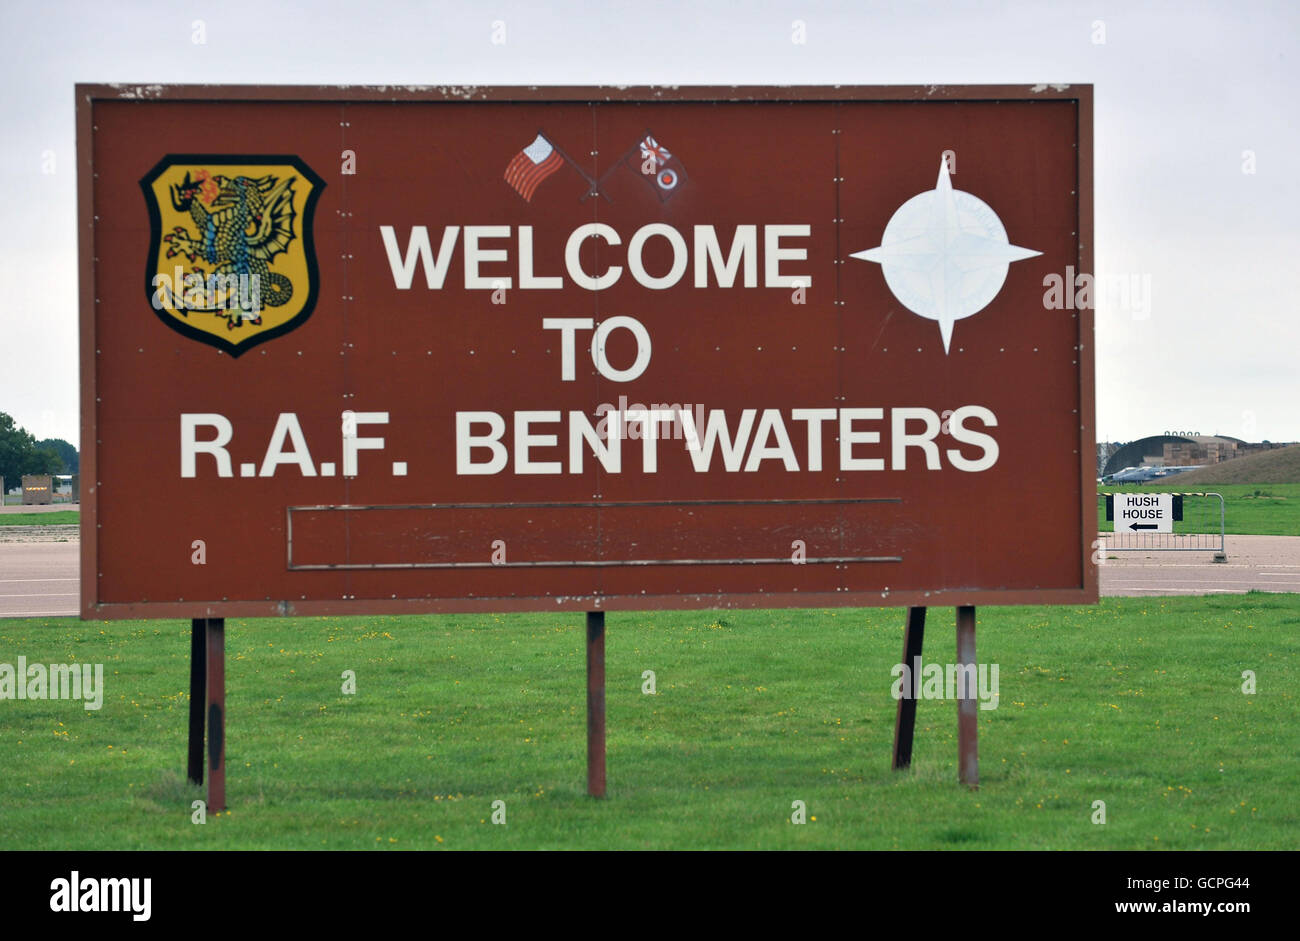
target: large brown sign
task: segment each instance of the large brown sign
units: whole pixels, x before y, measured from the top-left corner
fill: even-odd
[[[207,617],[476,610],[580,610],[731,606],[946,605],[1088,602],[1096,600],[1092,316],[1083,291],[1092,266],[1091,87],[406,89],[80,86],[78,92],[83,418],[83,616]]]

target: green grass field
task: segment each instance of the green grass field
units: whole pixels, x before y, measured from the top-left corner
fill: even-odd
[[[1201,487],[1184,486],[1177,478],[1157,486],[1120,486],[1098,485],[1099,493],[1217,492],[1224,496],[1224,527],[1227,534],[1266,535],[1300,535],[1300,484],[1218,484]],[[1175,532],[1217,532],[1219,524],[1219,506],[1217,498],[1186,498],[1184,502],[1185,521],[1175,523]],[[1105,520],[1104,500],[1099,498],[1099,527],[1104,532],[1111,531],[1113,524]]]
[[[1207,489],[1224,494],[1225,501],[1225,526],[1227,534],[1300,535],[1300,484],[1217,484]],[[1186,520],[1175,525],[1175,532],[1204,532],[1209,525],[1217,532],[1219,511],[1217,499],[1198,499],[1195,503],[1189,498],[1185,503]],[[6,513],[0,517],[0,526],[23,525],[61,525],[78,523],[81,515],[77,509],[32,513]],[[1099,486],[1100,492],[1182,492],[1199,488],[1182,487],[1175,481],[1154,488],[1150,486]],[[1099,526],[1102,531],[1109,531],[1112,525],[1105,520],[1104,502],[1099,501]]]
[[[1209,489],[1223,494],[1225,499],[1225,527],[1228,534],[1300,535],[1300,484],[1219,484]],[[1175,525],[1175,532],[1199,532],[1211,524],[1217,532],[1219,511],[1217,500],[1199,500],[1194,506],[1190,498],[1185,504],[1186,520]],[[0,526],[21,525],[58,525],[79,523],[79,510],[67,510],[35,513],[7,513],[0,517]],[[1156,488],[1132,485],[1124,486],[1099,486],[1100,492],[1183,492],[1189,489],[1167,484]],[[1104,503],[1099,503],[1099,527],[1108,532],[1112,526],[1105,520]]]
[[[1217,484],[1207,489],[1224,494],[1225,500],[1225,529],[1228,534],[1300,535],[1300,484]],[[1175,525],[1175,532],[1205,532],[1207,526],[1218,527],[1218,501],[1213,499],[1198,499],[1195,503],[1189,498],[1185,505],[1186,520]],[[77,509],[32,513],[7,513],[0,517],[0,526],[23,525],[61,525],[78,523],[81,515]],[[1153,488],[1149,486],[1099,486],[1100,492],[1182,492],[1198,488],[1183,487],[1176,481]],[[1102,531],[1109,531],[1112,525],[1105,520],[1103,501],[1099,501],[1099,526]]]
[[[979,658],[1000,667],[999,708],[980,712],[981,790],[970,792],[955,782],[956,710],[953,701],[920,701],[914,767],[903,774],[888,769],[895,711],[890,670],[901,650],[901,609],[609,614],[607,644],[609,799],[585,797],[584,621],[573,614],[261,620],[227,622],[229,812],[194,826],[189,805],[203,792],[185,783],[189,622],[142,621],[102,624],[66,619],[0,620],[0,662],[102,662],[107,686],[102,711],[66,701],[0,701],[0,848],[232,848],[477,849],[509,848],[1295,849],[1300,843],[1296,764],[1300,748],[1300,595],[1253,594],[1200,598],[1107,599],[1095,607],[985,608],[979,611]],[[925,651],[937,663],[952,658],[952,611],[932,608]],[[357,694],[340,694],[344,670],[356,670]],[[1242,671],[1256,671],[1258,693],[1242,694]],[[495,800],[506,801],[506,826],[490,823]],[[808,823],[790,822],[794,800],[806,802]],[[641,692],[645,670],[656,671],[657,695]],[[1106,801],[1107,824],[1090,822],[1096,800]]]
[[[80,512],[76,510],[56,510],[54,511],[19,513],[6,513],[0,516],[0,527],[7,526],[24,526],[28,525],[43,526],[78,524],[80,520]]]

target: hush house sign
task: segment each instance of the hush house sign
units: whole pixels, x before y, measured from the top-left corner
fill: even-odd
[[[1095,600],[1092,319],[1088,306],[1061,303],[1065,273],[1092,271],[1090,87],[418,89],[80,86],[79,93],[83,422],[86,468],[84,616],[209,617],[378,612],[1081,602]]]

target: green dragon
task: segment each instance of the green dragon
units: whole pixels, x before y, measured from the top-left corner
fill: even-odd
[[[168,244],[167,258],[183,253],[191,263],[201,260],[211,266],[210,273],[196,266],[193,273],[206,278],[209,286],[220,283],[215,279],[247,276],[252,301],[220,313],[227,318],[227,329],[235,329],[246,320],[260,325],[262,306],[280,307],[291,299],[294,287],[289,277],[269,269],[276,255],[286,251],[294,238],[294,183],[297,178],[292,176],[282,179],[269,175],[260,178],[211,176],[201,169],[193,180],[188,171],[182,183],[171,185],[171,201],[177,212],[189,214],[200,233],[196,236],[181,225],[163,237]]]

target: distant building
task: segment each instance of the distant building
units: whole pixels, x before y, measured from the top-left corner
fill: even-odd
[[[1230,438],[1212,436],[1195,438],[1189,443],[1165,443],[1163,457],[1165,466],[1180,466],[1213,464],[1290,445],[1270,442],[1249,443]]]
[[[22,505],[45,505],[53,502],[53,478],[49,475],[22,475]]]
[[[1213,464],[1232,459],[1245,451],[1241,450],[1250,447],[1247,443],[1235,439],[1212,436],[1199,436],[1189,440],[1177,442],[1170,442],[1163,445],[1163,465],[1168,466],[1181,466]]]
[[[1102,476],[1108,476],[1128,467],[1179,467],[1213,464],[1289,445],[1271,442],[1251,443],[1228,436],[1201,436],[1160,435],[1144,438],[1122,445],[1109,456],[1102,471]]]

